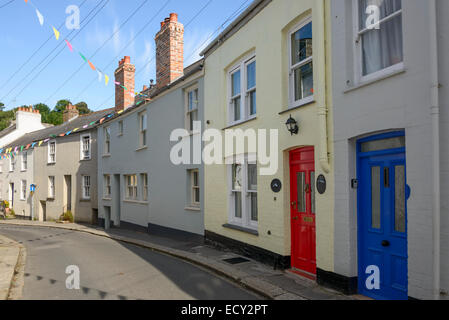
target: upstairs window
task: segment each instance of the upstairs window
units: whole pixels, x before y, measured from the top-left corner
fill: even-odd
[[[313,52],[312,29],[312,23],[311,18],[308,18],[293,29],[289,34],[289,47],[290,57],[289,75],[290,109],[313,101],[314,88],[313,71]]]
[[[254,118],[257,112],[256,95],[256,61],[254,56],[244,59],[230,71],[228,76],[229,88],[229,123],[232,124],[242,122]]]
[[[14,172],[15,170],[15,158],[12,156],[10,156],[9,160],[10,168],[10,172]]]
[[[403,57],[402,7],[402,0],[385,0],[381,1],[369,0],[355,0],[355,19],[357,28],[356,33],[356,48],[360,69],[359,73],[363,80],[369,80],[369,78],[380,74],[383,70],[394,69],[394,67],[402,67]],[[376,15],[377,11],[379,14],[379,23],[376,25],[372,17]]]
[[[124,125],[123,126],[123,121],[119,121],[118,124],[118,136],[122,136],[123,135]]]
[[[23,152],[22,155],[21,159],[22,159],[21,165],[21,169],[22,171],[26,171],[27,169],[27,152]]]
[[[139,147],[142,148],[147,146],[147,116],[146,112],[144,112],[139,114]]]
[[[110,127],[105,127],[104,130],[104,155],[109,155],[111,150],[110,149]]]
[[[81,160],[90,160],[91,158],[91,136],[89,135],[84,135],[86,136],[81,136]]]
[[[50,141],[48,145],[48,162],[49,164],[53,164],[56,163],[56,142],[54,141]]]
[[[187,114],[188,130],[193,131],[194,127],[194,122],[199,120],[198,119],[198,104],[199,106],[198,88],[188,90],[186,94],[187,110]]]

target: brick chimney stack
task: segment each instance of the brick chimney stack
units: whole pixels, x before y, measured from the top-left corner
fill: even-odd
[[[79,115],[79,111],[76,106],[74,106],[71,104],[69,104],[66,108],[63,113],[63,123],[65,123],[78,117]]]
[[[184,47],[183,49],[184,41],[184,26],[178,20],[178,15],[175,13],[171,13],[170,17],[166,18],[161,24],[161,30],[157,33],[155,38],[156,46],[156,84],[157,88],[165,87],[183,75],[184,65]]]
[[[115,81],[119,83],[128,89],[128,91],[117,85],[115,87],[115,111],[120,111],[126,109],[134,104],[135,75],[135,66],[131,64],[129,56],[125,56],[122,60],[119,61],[119,66],[115,72]]]

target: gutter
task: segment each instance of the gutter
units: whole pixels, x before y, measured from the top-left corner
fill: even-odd
[[[325,57],[324,74],[324,82],[322,88],[324,88],[322,100],[318,108],[318,114],[320,137],[320,148],[319,162],[322,169],[325,173],[330,173],[330,168],[328,152],[328,137],[327,116],[328,112],[327,105],[327,73],[326,68],[327,64],[326,39],[323,39],[320,44],[319,52],[324,52]],[[318,24],[324,26],[324,35],[326,35],[326,29],[327,25],[326,20],[325,13],[326,0],[321,0],[318,5],[319,6],[317,10],[322,13],[319,17],[319,21],[317,21]]]
[[[440,300],[440,283],[441,273],[440,260],[441,249],[440,236],[441,215],[440,198],[440,150],[439,146],[440,142],[440,131],[439,124],[440,120],[439,91],[440,86],[439,81],[438,58],[437,14],[437,9],[436,0],[429,0],[429,20],[430,24],[429,28],[430,44],[429,49],[431,80],[431,103],[432,133],[432,140],[433,152],[432,156],[433,162],[433,245],[433,295],[435,300]]]

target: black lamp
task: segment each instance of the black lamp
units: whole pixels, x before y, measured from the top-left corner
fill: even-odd
[[[295,119],[293,119],[291,115],[290,116],[286,123],[287,129],[291,134],[293,136],[294,134],[298,134],[299,128]]]

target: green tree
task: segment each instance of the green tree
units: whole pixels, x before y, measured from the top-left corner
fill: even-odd
[[[1,101],[0,104],[0,111],[4,111],[5,106]]]
[[[63,99],[65,100],[59,100],[56,104],[54,111],[60,112],[62,113],[66,108],[69,104],[71,104],[70,100]]]
[[[53,109],[47,116],[47,121],[46,123],[52,124],[56,126],[57,125],[59,125],[63,123],[63,117],[62,112],[54,111]]]
[[[92,112],[88,107],[87,103],[83,102],[80,102],[75,105],[76,106],[78,110],[80,115],[87,114],[88,114]]]

